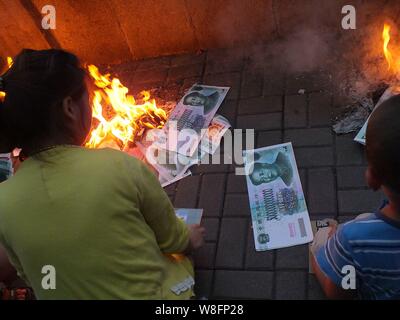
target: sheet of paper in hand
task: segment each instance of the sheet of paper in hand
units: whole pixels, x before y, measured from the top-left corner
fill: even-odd
[[[0,154],[0,182],[2,182],[8,179],[13,173],[13,168],[11,158],[9,153],[5,154]]]
[[[252,150],[247,150],[243,152],[248,192],[256,250],[261,251],[303,244],[312,241],[313,237],[309,216],[291,142],[273,146]]]
[[[332,219],[325,219],[321,220],[312,220],[311,222],[312,230],[314,237],[314,241],[309,246],[309,273],[314,273],[312,267],[311,261],[312,257],[312,254],[315,254],[318,250],[320,248],[325,245],[329,237],[329,231],[330,233],[332,225],[337,225],[336,221]]]
[[[176,208],[175,211],[176,215],[181,219],[188,225],[199,225],[201,222],[203,211],[203,209],[198,209],[180,208]]]
[[[400,94],[400,86],[393,86],[386,89],[386,90],[380,98],[375,107],[373,111],[377,109],[383,102],[387,100],[391,97],[395,95]],[[358,142],[364,145],[366,144],[366,133],[368,122],[370,117],[369,116],[367,120],[354,139],[354,141]]]
[[[176,106],[169,116],[168,120],[163,128],[169,137],[173,136],[167,133],[172,130],[174,133],[175,141],[167,141],[166,136],[156,141],[159,146],[186,156],[192,156],[198,147],[203,134],[207,130],[202,130],[208,127],[227,94],[229,87],[220,87],[194,84]]]
[[[200,149],[210,154],[214,154],[220,144],[221,140],[225,133],[231,126],[228,120],[224,117],[220,115],[216,115],[212,120],[211,123],[203,137],[200,143]]]

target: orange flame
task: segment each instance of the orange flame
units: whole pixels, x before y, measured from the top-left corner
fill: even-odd
[[[98,122],[97,126],[92,128],[86,146],[90,148],[96,148],[101,146],[101,144],[110,140],[117,142],[118,146],[123,149],[142,135],[146,129],[162,128],[166,121],[167,115],[165,111],[157,106],[155,100],[150,98],[150,94],[147,90],[141,92],[143,103],[138,104],[132,95],[128,95],[128,89],[122,85],[118,78],[113,78],[108,74],[102,75],[96,66],[89,65],[88,70],[97,88],[94,92],[94,96],[92,105],[93,117]],[[107,120],[104,114],[105,109],[111,110],[113,117]]]
[[[392,71],[396,74],[400,74],[400,56],[398,57],[394,57],[393,50],[389,49],[389,45],[391,41],[391,34],[390,36],[391,27],[388,23],[384,23],[383,32],[382,30],[383,48],[383,52],[388,65],[388,70]]]
[[[138,104],[132,95],[128,95],[128,88],[122,85],[118,78],[113,78],[108,74],[102,75],[96,66],[90,64],[87,68],[91,77],[94,79],[94,83],[97,88],[94,92],[94,97],[92,103],[92,116],[98,124],[92,128],[87,141],[86,146],[90,148],[94,148],[101,147],[102,143],[113,141],[122,149],[126,148],[130,143],[141,137],[146,129],[162,128],[167,120],[167,112],[161,108],[157,107],[155,100],[150,98],[150,93],[147,91],[141,91],[142,99],[142,103]],[[13,62],[12,57],[7,57],[8,69],[12,66]],[[0,100],[6,96],[5,92],[0,91]],[[112,118],[108,119],[104,114],[112,113]]]
[[[11,67],[13,63],[13,59],[11,57],[7,57],[7,60],[8,68],[12,68]]]
[[[9,69],[11,67],[13,63],[13,59],[11,57],[7,57],[7,64]],[[0,100],[2,101],[6,95],[6,93],[2,91],[0,91]]]
[[[391,29],[390,25],[389,25],[385,23],[384,26],[382,34],[383,42],[384,42],[383,46],[383,50],[386,60],[388,64],[388,69],[390,70],[392,66],[393,62],[393,58],[391,53],[388,48],[388,45],[390,41],[390,29]]]

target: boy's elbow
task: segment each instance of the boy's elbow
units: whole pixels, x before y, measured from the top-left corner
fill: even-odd
[[[354,290],[345,290],[336,286],[331,280],[324,285],[323,286],[323,290],[327,298],[333,300],[351,300],[355,298],[355,294]]]
[[[328,299],[337,300],[346,300],[353,299],[355,295],[353,290],[345,290],[337,286],[331,279],[324,275],[316,261],[315,257],[312,254],[312,267],[314,271],[318,281],[320,284],[323,291]]]

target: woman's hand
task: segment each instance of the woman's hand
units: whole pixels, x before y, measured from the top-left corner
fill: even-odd
[[[189,225],[189,243],[188,247],[186,251],[191,252],[203,246],[204,242],[205,228],[199,225]]]
[[[9,261],[5,250],[0,243],[0,282],[5,282],[3,283],[9,284],[13,281],[17,279],[17,273],[16,271]]]

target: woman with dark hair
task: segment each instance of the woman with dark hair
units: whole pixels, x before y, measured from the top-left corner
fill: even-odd
[[[85,80],[86,76],[76,56],[61,50],[23,50],[16,58],[13,65],[0,79],[0,90],[6,93],[0,105],[0,153],[10,152],[15,148],[21,148],[23,161],[17,173],[8,180],[0,184],[0,241],[19,276],[33,287],[36,296],[40,299],[178,299],[192,297],[193,267],[184,255],[166,255],[186,253],[202,245],[204,229],[199,226],[188,227],[175,216],[173,206],[154,175],[142,162],[121,152],[109,149],[94,150],[81,147],[91,127],[91,112]],[[48,265],[53,266],[56,272],[56,289],[47,291],[42,285],[42,268]],[[0,273],[0,278],[12,275],[9,269],[6,275]],[[0,269],[7,264],[2,258]]]

